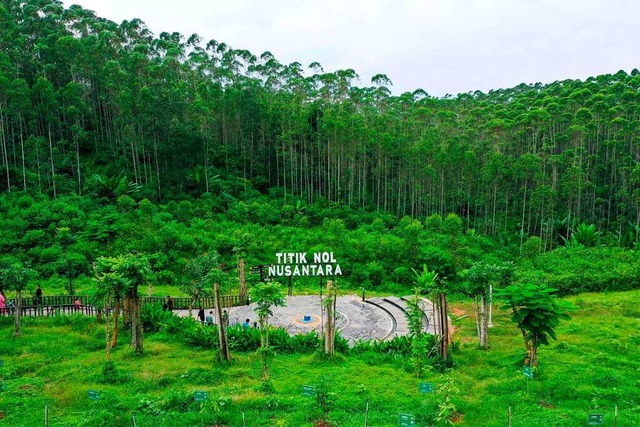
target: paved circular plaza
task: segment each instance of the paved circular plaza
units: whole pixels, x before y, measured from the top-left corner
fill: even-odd
[[[358,340],[388,340],[398,336],[407,335],[409,331],[407,317],[409,296],[404,298],[392,296],[367,298],[366,302],[356,295],[338,296],[336,303],[336,325],[342,337],[352,343]],[[272,307],[273,316],[270,317],[270,324],[276,327],[283,327],[292,335],[315,331],[321,335],[326,318],[326,309],[322,306],[320,297],[316,295],[286,297],[286,307]],[[247,318],[251,326],[257,325],[258,316],[255,311],[256,303],[245,306],[229,308],[229,325],[243,324]],[[422,298],[418,304],[423,312],[423,327],[425,332],[434,334],[437,322],[433,305],[429,300]],[[187,310],[178,310],[177,315],[188,316]],[[191,316],[195,318],[198,310],[193,310]],[[207,307],[206,312],[213,310]]]
[[[388,312],[377,306],[366,302],[362,302],[361,298],[351,295],[338,297],[336,304],[337,318],[336,325],[343,337],[350,341],[362,339],[384,339],[393,331],[394,321]],[[313,330],[322,334],[322,327],[326,314],[326,309],[322,309],[321,301],[319,296],[294,296],[286,298],[286,307],[272,307],[273,315],[269,320],[272,325],[285,328],[292,334],[306,333]],[[247,306],[233,307],[229,310],[230,324],[242,323],[248,318],[252,325],[258,319],[255,312],[256,304],[251,304]]]

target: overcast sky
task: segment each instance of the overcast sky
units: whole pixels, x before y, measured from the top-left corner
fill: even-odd
[[[567,79],[585,79],[590,76],[640,68],[640,1],[628,0],[216,0],[63,0],[64,5],[78,4],[118,23],[126,19],[141,18],[156,35],[163,31],[181,33],[186,36],[197,32],[206,42],[212,39],[226,43],[236,49],[246,49],[258,56],[268,50],[282,63],[299,62],[304,66],[317,60],[327,72],[352,67],[360,76],[360,85],[370,85],[371,75],[385,73],[393,82],[392,92],[398,94],[420,88],[434,96],[479,90],[484,91],[515,86],[521,83],[550,82]]]

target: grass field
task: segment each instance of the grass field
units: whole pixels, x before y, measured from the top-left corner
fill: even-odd
[[[0,393],[0,426],[44,426],[44,408],[49,407],[49,426],[132,426],[134,415],[138,426],[305,426],[312,426],[323,411],[316,398],[303,396],[302,385],[321,386],[333,402],[325,407],[331,420],[338,426],[364,426],[368,401],[368,426],[398,426],[398,413],[414,414],[418,426],[444,425],[444,421],[434,422],[448,395],[455,410],[454,421],[461,426],[506,426],[509,406],[512,414],[512,426],[586,426],[588,414],[603,414],[604,425],[613,426],[615,405],[619,408],[618,426],[640,426],[640,291],[605,294],[583,294],[570,299],[576,307],[572,319],[558,327],[558,340],[540,351],[540,365],[535,379],[528,381],[521,372],[525,344],[506,312],[496,308],[489,351],[477,349],[471,304],[463,300],[451,302],[456,344],[455,367],[443,374],[432,372],[418,379],[412,373],[410,359],[370,352],[358,355],[342,355],[331,361],[317,355],[276,355],[272,362],[273,393],[263,392],[257,353],[235,353],[229,365],[217,361],[211,351],[185,346],[179,338],[163,333],[145,335],[145,356],[137,358],[128,346],[128,334],[122,334],[119,346],[111,353],[120,379],[117,384],[104,383],[105,350],[104,326],[93,319],[76,317],[24,320],[22,338],[13,338],[12,319],[0,318],[0,354],[3,389]],[[420,394],[418,384],[431,381],[436,389],[434,394]],[[207,401],[195,402],[194,391],[207,391]],[[99,392],[98,400],[88,399],[89,389]]]

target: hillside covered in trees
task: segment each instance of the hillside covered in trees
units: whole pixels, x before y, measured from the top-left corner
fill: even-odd
[[[522,84],[513,88],[436,98],[419,89],[393,97],[389,77],[377,74],[369,86],[360,86],[355,70],[323,71],[321,64],[282,64],[271,54],[235,50],[224,43],[176,33],[152,34],[138,18],[115,24],[75,5],[67,9],[57,0],[9,0],[0,4],[0,110],[1,192],[41,193],[53,198],[65,195],[91,195],[114,199],[135,189],[135,198],[161,202],[197,198],[208,192],[223,206],[241,192],[252,189],[296,206],[319,202],[415,218],[456,213],[467,227],[491,236],[519,234],[520,246],[528,236],[539,236],[543,251],[557,247],[579,223],[593,224],[599,232],[610,233],[623,247],[636,244],[640,227],[640,74],[637,69],[587,79],[558,81],[551,84]]]

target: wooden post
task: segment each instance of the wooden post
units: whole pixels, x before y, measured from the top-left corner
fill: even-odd
[[[244,259],[240,258],[238,263],[239,285],[239,292],[240,304],[244,304],[246,300],[247,295],[247,291],[245,271],[245,264]]]
[[[369,404],[368,400],[366,404],[365,415],[365,422],[364,427],[367,427],[368,425],[368,418],[369,408]]]
[[[439,303],[440,337],[440,341],[441,349],[440,354],[443,359],[447,359],[448,355],[448,349],[450,337],[449,338],[448,318],[447,313],[448,311],[446,295],[443,291],[439,295]]]
[[[220,303],[220,292],[219,285],[216,281],[214,284],[214,291],[215,303],[216,315],[218,326],[219,337],[220,351],[220,355],[223,361],[229,361],[229,354],[227,341],[226,336],[226,327],[225,327],[222,315],[222,307]]]
[[[141,308],[140,299],[138,295],[138,288],[136,285],[131,293],[129,301],[131,313],[130,314],[132,341],[132,346],[138,356],[143,354],[143,332],[141,316]]]
[[[325,351],[326,355],[333,356],[335,352],[334,348],[335,336],[335,292],[332,281],[327,281],[326,304]]]

